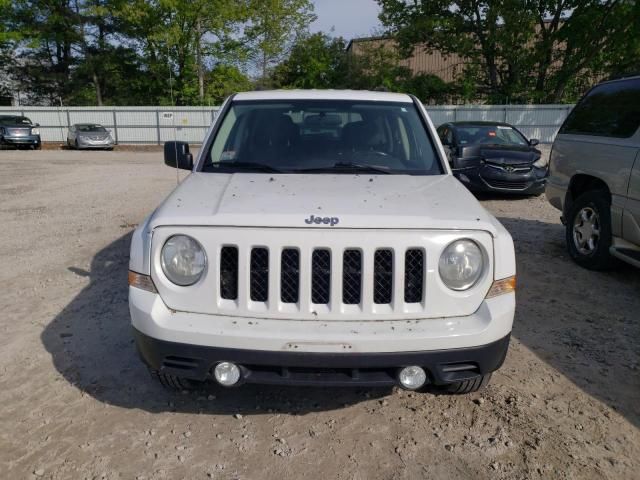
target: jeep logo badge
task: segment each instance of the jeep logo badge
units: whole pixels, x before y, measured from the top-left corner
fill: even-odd
[[[304,220],[306,224],[323,224],[333,226],[337,225],[339,222],[339,217],[318,217],[310,214],[310,217]]]

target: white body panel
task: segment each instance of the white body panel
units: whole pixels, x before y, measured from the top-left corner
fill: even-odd
[[[513,293],[485,300],[474,314],[467,316],[416,320],[365,322],[338,321],[334,322],[243,318],[176,312],[167,308],[159,295],[131,287],[129,291],[130,312],[134,328],[151,337],[162,340],[186,344],[254,350],[313,352],[406,352],[451,349],[484,345],[503,338],[511,331],[515,306],[515,297]]]

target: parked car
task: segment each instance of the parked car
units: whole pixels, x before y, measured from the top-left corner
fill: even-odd
[[[376,92],[295,90],[239,93],[225,102],[195,160],[184,142],[165,143],[165,164],[192,172],[134,232],[130,251],[129,306],[138,350],[154,376],[167,386],[181,388],[210,378],[225,386],[255,383],[307,385],[399,385],[407,389],[439,388],[461,394],[482,388],[504,360],[513,323],[515,303],[515,261],[512,237],[451,174],[444,152],[422,103],[410,95]]]
[[[83,123],[71,125],[68,130],[67,137],[67,146],[76,149],[113,149],[115,142],[110,133],[106,128],[98,124]]]
[[[493,192],[524,195],[539,195],[544,192],[548,168],[546,159],[541,157],[541,153],[535,146],[540,142],[535,139],[529,140],[513,126],[505,123],[493,122],[467,121],[469,122],[449,122],[439,126],[437,130],[440,139],[445,148],[453,173],[466,187],[475,192]]]
[[[571,256],[578,264],[590,269],[604,269],[614,265],[614,257],[640,267],[640,76],[636,76],[602,83],[589,91],[574,108],[561,127],[553,145],[550,158],[551,175],[545,191],[550,204],[562,211],[562,220],[565,225],[567,247]]]
[[[26,147],[39,150],[41,147],[41,139],[39,129],[39,124],[33,124],[29,118],[23,116],[7,115],[0,115],[0,147],[12,146],[16,148]]]

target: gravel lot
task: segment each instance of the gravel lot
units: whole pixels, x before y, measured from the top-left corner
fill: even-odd
[[[0,477],[8,479],[37,478],[66,479],[277,479],[322,478],[361,479],[440,478],[570,479],[637,478],[640,467],[640,271],[625,266],[611,273],[595,273],[579,268],[567,258],[559,215],[543,198],[483,199],[483,204],[501,220],[514,236],[518,258],[518,306],[512,344],[505,364],[485,391],[467,396],[418,395],[397,390],[305,389],[248,386],[240,389],[168,394],[151,381],[135,352],[129,325],[126,281],[130,232],[176,184],[176,172],[163,166],[160,152],[1,151],[0,156],[0,311]]]

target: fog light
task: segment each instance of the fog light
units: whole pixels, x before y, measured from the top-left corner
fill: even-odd
[[[215,378],[221,385],[226,386],[231,386],[235,384],[239,381],[240,377],[240,370],[237,365],[229,362],[220,362],[214,369],[214,374]]]
[[[402,369],[399,374],[398,377],[400,383],[404,388],[414,390],[419,388],[423,386],[426,382],[427,378],[426,373],[422,367],[416,366],[410,366]]]

